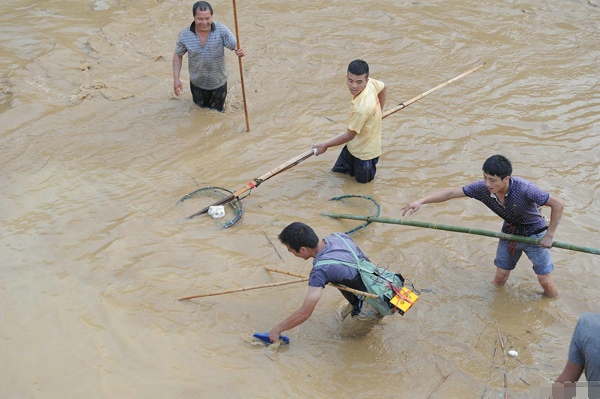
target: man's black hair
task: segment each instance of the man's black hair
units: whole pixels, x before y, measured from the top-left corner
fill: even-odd
[[[281,243],[290,247],[298,253],[301,247],[307,247],[313,249],[317,247],[319,239],[314,230],[309,226],[300,222],[293,222],[282,230],[278,237]]]
[[[203,11],[209,10],[211,15],[213,15],[213,11],[212,7],[209,2],[203,1],[197,1],[193,6],[193,14],[195,17],[197,9],[198,10]]]
[[[369,75],[369,67],[367,63],[367,62],[358,59],[350,62],[347,72],[351,73],[351,74],[359,76],[364,74],[367,79]]]
[[[503,179],[508,176],[512,176],[512,166],[509,160],[505,157],[501,155],[493,155],[486,160],[483,165],[483,172],[491,176],[497,176]]]

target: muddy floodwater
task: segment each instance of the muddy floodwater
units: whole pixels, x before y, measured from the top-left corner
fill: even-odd
[[[195,107],[192,103],[185,55],[182,96],[173,96],[172,59],[178,32],[192,22],[192,2],[166,0],[3,0],[0,4],[0,251],[0,398],[460,398],[529,398],[532,390],[556,379],[565,364],[571,335],[581,312],[600,311],[600,256],[553,247],[554,279],[560,295],[555,301],[544,298],[529,261],[523,257],[504,288],[492,287],[496,238],[375,222],[351,235],[373,262],[401,272],[422,292],[416,305],[404,316],[389,316],[365,338],[337,338],[333,310],[342,298],[336,289],[328,287],[309,321],[285,333],[292,343],[270,348],[252,341],[253,332],[266,332],[301,305],[307,290],[305,282],[182,301],[182,297],[280,282],[294,278],[265,270],[265,266],[306,276],[312,263],[292,256],[276,239],[281,229],[295,220],[310,224],[320,236],[356,227],[360,221],[328,219],[321,212],[372,215],[378,203],[381,217],[400,218],[403,205],[437,189],[459,187],[480,178],[483,161],[492,154],[504,154],[513,162],[514,172],[562,199],[567,204],[554,240],[600,249],[600,3],[596,0],[539,1],[267,1],[237,2],[238,37],[247,54],[242,65],[250,129],[247,133],[238,58],[228,50],[229,91],[224,114]],[[341,147],[308,159],[261,184],[242,200],[243,216],[234,226],[223,230],[209,215],[185,219],[214,200],[198,197],[175,206],[181,197],[201,187],[215,186],[233,191],[345,129],[350,103],[344,75],[349,62],[357,57],[370,63],[371,77],[387,83],[386,111],[484,62],[486,66],[398,111],[383,121],[383,151],[374,182],[364,185],[330,171]],[[410,220],[499,231],[502,221],[477,200],[461,199],[422,207]],[[233,2],[213,1],[214,19],[235,31]],[[371,196],[371,200],[328,201],[342,195]]]

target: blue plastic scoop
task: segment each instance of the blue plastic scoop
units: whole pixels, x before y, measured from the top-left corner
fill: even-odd
[[[252,336],[259,339],[269,345],[271,344],[271,342],[269,338],[269,333],[267,332],[265,333],[256,333]],[[286,336],[282,335],[280,335],[280,340],[283,341],[283,344],[288,344],[290,343],[290,339]]]

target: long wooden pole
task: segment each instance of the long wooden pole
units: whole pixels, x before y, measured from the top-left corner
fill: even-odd
[[[241,57],[238,57],[240,74],[242,90],[243,99],[245,116],[246,128],[247,133],[250,131],[249,122],[246,99],[244,80],[243,74],[242,59]],[[239,32],[238,26],[237,13],[236,0],[232,0],[233,2],[233,7],[235,27],[236,34],[237,48],[241,48]]]
[[[341,290],[353,293],[357,295],[373,298],[378,298],[378,295],[365,292],[347,287],[331,283],[327,284]],[[308,277],[290,272],[277,269],[269,268],[270,267],[265,267],[266,270],[269,271],[292,276],[299,277],[304,279],[308,279]]]
[[[477,66],[449,80],[421,94],[407,101],[402,103],[395,107],[387,111],[382,114],[382,119],[400,110],[405,108],[411,104],[432,93],[476,71],[483,67],[485,65],[485,61]]]
[[[315,150],[311,149],[288,161],[276,168],[268,172],[264,175],[247,184],[230,195],[187,217],[190,219],[205,213],[209,210],[210,206],[215,206],[227,203],[237,198],[244,193],[256,187],[264,181],[294,166],[313,155]],[[448,85],[457,80],[485,66],[485,62],[476,67],[425,92],[403,103],[392,109],[387,111],[382,115],[382,119],[406,107],[433,92],[443,87]],[[234,1],[234,14],[235,12],[235,0]],[[236,24],[236,32],[237,30],[237,22]]]
[[[314,154],[314,150],[310,149],[299,155],[289,160],[268,172],[250,182],[230,195],[189,216],[186,218],[190,219],[207,212],[211,206],[221,205],[229,202],[233,200],[248,191],[260,185],[264,181],[296,165],[305,160]]]
[[[286,281],[282,282],[265,284],[247,287],[243,287],[238,289],[227,290],[209,293],[202,294],[180,298],[180,301],[186,300],[203,297],[221,295],[227,294],[258,289],[274,287],[302,282],[308,280],[308,278],[300,278],[302,279]]]
[[[478,229],[422,222],[378,217],[374,217],[346,214],[321,213],[322,216],[326,216],[337,219],[350,219],[363,221],[403,225],[441,230],[478,235],[498,238],[511,241],[516,241],[539,245],[542,240],[528,237]],[[554,247],[598,255],[600,255],[600,249],[588,247],[584,247],[572,244],[554,241],[553,246]]]

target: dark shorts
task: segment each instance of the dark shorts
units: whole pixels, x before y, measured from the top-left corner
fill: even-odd
[[[346,145],[344,146],[332,170],[332,172],[349,174],[350,176],[355,177],[356,181],[360,183],[368,183],[374,179],[376,172],[376,167],[379,157],[368,160],[362,160],[353,156],[348,150]]]
[[[194,103],[200,107],[205,108],[209,108],[214,109],[220,112],[223,112],[226,98],[227,94],[227,83],[220,87],[214,90],[206,90],[199,88],[195,86],[190,82],[190,89],[192,93]]]

